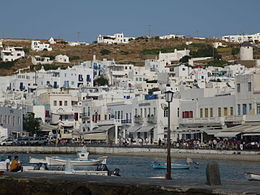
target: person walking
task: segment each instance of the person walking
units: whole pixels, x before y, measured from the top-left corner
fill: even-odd
[[[8,156],[6,160],[5,159],[5,163],[6,171],[10,171],[10,167],[11,161],[12,160],[11,156]]]
[[[12,172],[16,172],[20,171],[23,172],[23,168],[21,162],[20,163],[19,158],[20,157],[16,156],[15,157],[12,161],[10,167],[10,171]]]

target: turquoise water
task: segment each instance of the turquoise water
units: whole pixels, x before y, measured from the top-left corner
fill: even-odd
[[[115,156],[110,156],[107,161],[107,165],[110,171],[115,169],[119,167],[121,176],[126,177],[137,177],[141,178],[148,177],[156,177],[165,176],[166,170],[162,169],[153,169],[151,165],[154,162],[164,162],[167,160],[161,158],[139,157]],[[243,181],[247,180],[245,176],[245,172],[256,172],[260,173],[260,163],[258,162],[235,161],[217,160],[215,161],[219,163],[221,177],[223,181],[233,181],[231,182],[239,181]],[[172,170],[172,175],[173,179],[182,179],[186,178],[193,179],[206,180],[205,172],[207,164],[209,160],[202,160],[194,160],[200,164],[196,168],[192,168],[189,170]],[[31,154],[33,155],[25,154],[19,154],[20,159],[24,165],[28,165],[29,156],[39,158],[45,158],[46,155],[42,154]],[[173,162],[180,163],[185,163],[186,159],[177,159]],[[58,155],[67,158],[74,158],[76,155]],[[0,154],[0,159],[3,160],[7,157],[8,154]],[[99,156],[90,155],[90,158],[96,158]],[[88,167],[88,169],[95,169],[95,167]],[[10,154],[14,157],[16,154]]]

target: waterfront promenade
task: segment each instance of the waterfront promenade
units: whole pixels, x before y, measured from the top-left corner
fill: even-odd
[[[177,149],[173,148],[175,149],[171,149],[171,154],[173,158],[188,158],[186,157],[197,159],[222,160],[232,160],[255,161],[260,161],[260,151],[249,151],[227,150],[217,150],[195,149]],[[120,147],[116,146],[112,147],[98,146],[87,146],[84,148],[92,154],[105,155],[117,155],[151,157],[166,157],[166,148],[144,147]],[[55,154],[70,154],[78,152],[83,150],[83,146],[0,146],[0,153],[26,153]]]

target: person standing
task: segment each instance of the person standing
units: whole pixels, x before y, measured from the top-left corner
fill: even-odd
[[[11,156],[8,156],[6,160],[5,161],[6,172],[7,171],[11,170],[10,169],[11,159],[12,161]]]

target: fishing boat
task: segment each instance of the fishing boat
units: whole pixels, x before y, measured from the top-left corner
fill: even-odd
[[[46,164],[49,166],[58,166],[65,165],[68,161],[74,166],[89,166],[101,164],[106,164],[107,156],[103,156],[96,159],[90,159],[88,158],[89,152],[78,152],[77,154],[77,158],[65,158],[57,156],[45,157],[45,159],[30,158],[29,161],[29,163],[34,164],[43,163],[41,164]]]
[[[171,169],[190,169],[190,166],[185,164],[171,164]],[[153,163],[152,166],[154,169],[165,169],[167,168],[167,164],[165,163]]]
[[[260,173],[246,173],[246,175],[249,181],[260,181]]]

